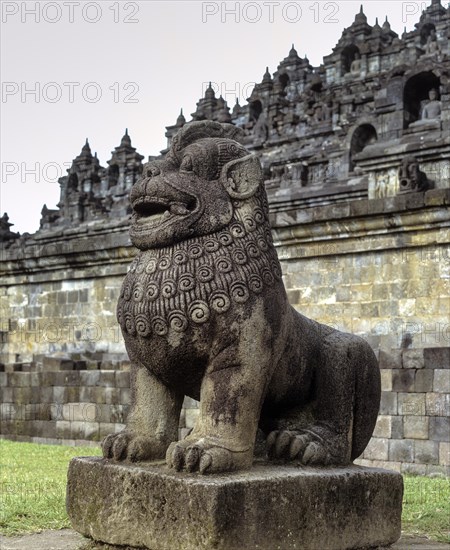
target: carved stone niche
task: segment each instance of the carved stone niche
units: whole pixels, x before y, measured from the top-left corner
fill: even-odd
[[[326,177],[328,165],[325,163],[316,163],[309,166],[308,177],[308,184],[313,185],[317,185],[322,184]]]
[[[426,174],[420,170],[418,160],[412,156],[407,156],[403,161],[399,169],[399,194],[402,194],[414,192],[422,192],[428,190],[430,187]]]
[[[301,187],[307,186],[308,180],[308,163],[304,162],[296,162],[289,165],[289,180],[291,184],[297,187],[300,183]]]
[[[269,169],[270,174],[268,179],[265,181],[265,185],[266,189],[271,189],[279,187],[284,174],[284,164],[272,164]]]
[[[403,94],[404,106],[404,128],[414,132],[422,132],[426,130],[439,129],[441,125],[441,118],[442,104],[439,98],[439,91],[441,84],[439,77],[431,71],[424,71],[409,78],[405,85]]]

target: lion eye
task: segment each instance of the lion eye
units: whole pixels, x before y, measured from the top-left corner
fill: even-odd
[[[182,160],[180,168],[180,170],[189,172],[193,171],[193,164],[191,156],[185,156]]]
[[[157,166],[153,165],[154,166],[150,166],[147,171],[147,177],[154,177],[160,174],[160,170]]]

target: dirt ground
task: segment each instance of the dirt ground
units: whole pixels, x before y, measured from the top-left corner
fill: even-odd
[[[114,550],[118,547],[90,542],[75,531],[66,529],[55,531],[49,530],[36,534],[17,537],[6,537],[0,536],[0,550]],[[391,547],[390,550],[450,550],[450,545],[431,541],[424,537],[414,537],[404,536],[399,542]],[[124,547],[120,547],[120,550],[128,550]],[[181,548],[173,550],[183,550]]]

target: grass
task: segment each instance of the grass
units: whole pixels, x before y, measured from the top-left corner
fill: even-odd
[[[46,529],[58,529],[71,527],[65,509],[65,496],[67,467],[71,458],[77,456],[100,456],[100,448],[41,445],[0,440],[0,533],[7,536],[35,532]],[[431,539],[450,543],[450,479],[404,476],[405,489],[403,506],[402,529],[405,534],[426,535]]]
[[[29,443],[22,443],[0,440],[0,533],[4,535],[13,535],[36,532],[46,529],[56,529],[69,528],[70,524],[65,509],[65,496],[68,464],[71,458],[78,456],[87,456],[100,455],[100,449],[89,447],[73,447],[58,445],[44,445]]]
[[[431,539],[450,544],[450,478],[432,478],[417,476],[404,476],[404,490],[402,524],[402,531],[408,534],[421,535],[426,535]]]

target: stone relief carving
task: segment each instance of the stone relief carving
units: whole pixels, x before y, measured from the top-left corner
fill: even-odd
[[[377,175],[376,179],[375,196],[377,198],[383,198],[388,196],[389,177],[387,173],[382,173]]]
[[[396,168],[392,168],[388,170],[389,182],[389,195],[394,197],[397,193],[398,195],[399,188],[399,184],[398,171]]]
[[[376,358],[366,341],[303,317],[289,305],[268,219],[268,207],[260,161],[240,144],[242,132],[232,125],[204,121],[187,124],[178,132],[165,159],[148,163],[140,180],[133,186],[130,197],[133,210],[131,240],[140,250],[123,283],[117,314],[131,362],[132,403],[126,429],[103,440],[103,454],[107,459],[139,461],[166,458],[167,464],[176,470],[210,473],[248,468],[252,464],[257,431],[265,436],[268,459],[315,465],[345,465],[361,454],[370,439],[376,421],[380,396],[380,376]],[[177,428],[184,395],[200,400],[200,413],[193,431],[184,439],[177,442]]]
[[[398,192],[399,185],[398,176],[398,168],[391,168],[385,170],[369,174],[369,182],[368,191],[369,199],[382,198],[395,196]]]

